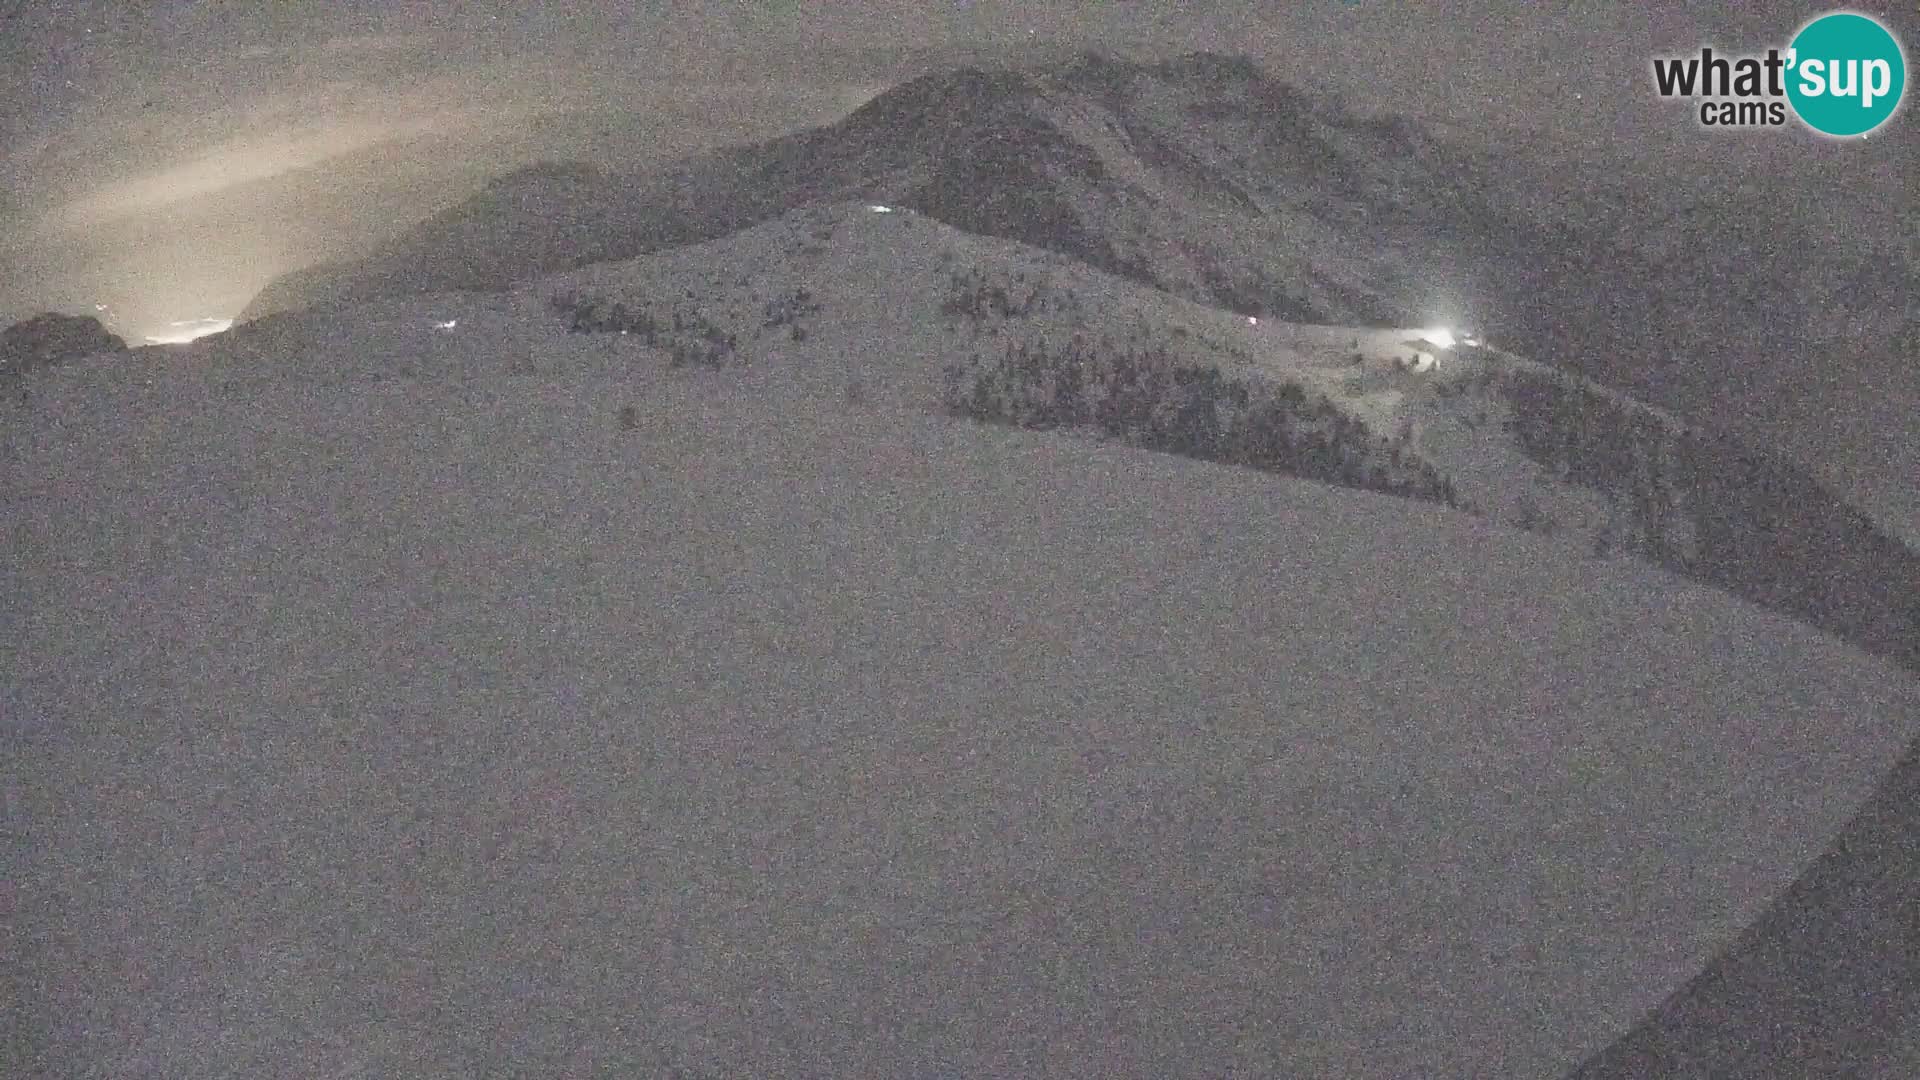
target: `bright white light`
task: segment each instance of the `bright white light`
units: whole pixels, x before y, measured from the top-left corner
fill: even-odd
[[[433,325],[436,329],[447,330],[451,330],[457,326],[457,319],[453,320],[441,321],[435,321]]]
[[[1249,325],[1256,326],[1258,325],[1258,317],[1248,316],[1247,319]]]
[[[146,341],[152,344],[181,344],[226,331],[234,324],[232,319],[201,318],[200,319],[173,321],[168,324],[168,329],[159,334],[146,336]]]
[[[893,212],[893,208],[884,205],[872,204],[867,207],[872,213],[889,213]]]
[[[1450,329],[1445,327],[1440,327],[1424,331],[1422,339],[1442,349],[1452,348],[1455,344],[1455,339]]]

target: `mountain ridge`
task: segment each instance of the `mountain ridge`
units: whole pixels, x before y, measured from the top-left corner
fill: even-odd
[[[1405,118],[1365,116],[1270,76],[1251,59],[1203,52],[1161,61],[1125,60],[1098,51],[1046,67],[966,67],[922,76],[885,91],[834,124],[690,157],[666,169],[550,185],[523,169],[505,185],[420,224],[366,260],[310,268],[265,288],[243,315],[446,289],[500,289],[560,270],[705,241],[809,204],[866,199],[911,207],[969,231],[1040,243],[1156,288],[1238,312],[1322,323],[1480,324],[1518,352],[1581,373],[1702,423],[1751,430],[1759,416],[1723,415],[1780,379],[1804,377],[1799,366],[1838,333],[1874,372],[1920,391],[1920,369],[1895,360],[1920,276],[1910,244],[1872,237],[1869,251],[1830,250],[1816,224],[1799,225],[1777,198],[1733,190],[1709,203],[1604,173],[1569,179],[1567,162],[1533,167],[1526,154],[1453,144]]]
[[[265,289],[242,318],[310,303],[372,298],[396,290],[501,287],[555,268],[539,254],[477,272],[454,252],[472,253],[475,238],[458,225],[466,220],[512,220],[509,234],[566,235],[587,215],[612,233],[575,247],[565,258],[578,266],[707,239],[812,202],[867,198],[910,206],[969,231],[1031,240],[1187,296],[1275,314],[1398,322],[1416,321],[1376,301],[1309,310],[1284,291],[1262,286],[1236,267],[1157,269],[1143,248],[1159,244],[1158,257],[1187,261],[1171,228],[1117,250],[1112,238],[1149,224],[1134,215],[1123,229],[1089,224],[1080,202],[1141,197],[1138,183],[1102,194],[1125,147],[1089,147],[1064,131],[1046,108],[1077,96],[1121,103],[1133,81],[1176,79],[1192,93],[1195,80],[1228,79],[1239,93],[1256,95],[1238,111],[1257,111],[1260,94],[1294,107],[1311,99],[1264,77],[1250,60],[1202,54],[1157,66],[1125,62],[1095,53],[1053,72],[971,67],[924,76],[882,93],[833,125],[701,155],[647,176],[625,177],[588,196],[599,212],[569,203],[542,229],[516,215],[521,209],[492,191],[419,226],[382,256],[344,266],[322,267]],[[1307,124],[1347,118],[1335,110],[1316,108]],[[1159,138],[1142,123],[1128,123],[1133,135]],[[538,178],[524,169],[513,175],[515,187]],[[380,258],[394,259],[406,269],[379,270]],[[551,241],[532,245],[535,253],[566,247]],[[1194,157],[1175,153],[1165,160],[1193,165]],[[1111,141],[1114,130],[1089,134]],[[501,248],[527,248],[518,240]]]

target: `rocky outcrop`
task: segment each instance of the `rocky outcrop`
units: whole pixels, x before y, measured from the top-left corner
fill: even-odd
[[[98,319],[90,316],[74,316],[48,312],[17,323],[0,333],[0,384],[15,392],[24,376],[35,370],[98,354],[123,352],[128,348],[123,339],[107,331]]]

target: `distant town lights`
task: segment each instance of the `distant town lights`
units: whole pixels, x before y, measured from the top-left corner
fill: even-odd
[[[182,344],[225,331],[233,325],[233,319],[202,318],[189,320],[176,320],[169,323],[167,328],[158,334],[146,335],[146,341],[151,344]]]

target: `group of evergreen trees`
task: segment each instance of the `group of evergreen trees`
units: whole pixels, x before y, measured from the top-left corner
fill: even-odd
[[[1507,430],[1523,454],[1555,475],[1558,480],[1596,491],[1627,512],[1627,526],[1619,539],[1629,550],[1670,566],[1683,565],[1690,557],[1678,542],[1678,510],[1674,501],[1678,445],[1670,422],[1654,411],[1588,383],[1549,371],[1515,367],[1501,375],[1501,392],[1511,410]]]
[[[1214,367],[1178,362],[1159,347],[1136,349],[1105,341],[1097,347],[1078,335],[1063,347],[1031,342],[1009,345],[1001,357],[948,366],[944,394],[945,406],[956,415],[1034,429],[1089,428],[1145,448],[1457,506],[1453,484],[1429,463],[1419,460],[1400,442],[1380,437],[1360,421],[1294,384],[1232,378]]]
[[[766,304],[762,329],[789,328],[789,337],[796,342],[805,339],[808,332],[803,320],[821,312],[822,307],[804,287],[777,296]]]
[[[1024,273],[1017,271],[1007,285],[989,281],[984,274],[976,270],[951,275],[952,291],[942,305],[941,312],[949,316],[961,316],[976,320],[991,316],[1001,318],[1021,318],[1035,312],[1049,309],[1053,303],[1048,291],[1042,283],[1029,281]]]
[[[569,295],[553,297],[552,306],[568,318],[570,331],[577,333],[621,332],[637,337],[643,344],[668,351],[673,368],[695,365],[712,368],[723,367],[736,356],[737,336],[721,329],[699,312],[674,302],[666,318],[656,316],[650,306],[592,300]]]

